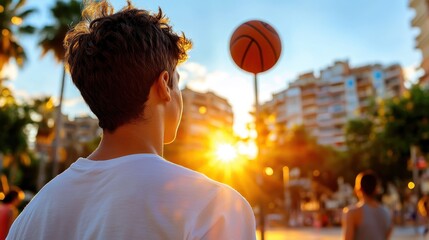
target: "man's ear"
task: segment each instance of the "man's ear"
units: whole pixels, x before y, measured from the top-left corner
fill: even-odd
[[[157,88],[158,94],[162,100],[169,101],[171,100],[171,91],[168,85],[170,77],[168,71],[165,70],[161,72],[161,73],[158,77],[156,84],[157,84]]]

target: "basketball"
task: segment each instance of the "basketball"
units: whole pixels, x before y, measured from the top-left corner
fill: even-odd
[[[252,20],[244,23],[235,30],[230,40],[230,52],[233,60],[240,68],[248,72],[256,74],[266,71],[273,67],[279,59],[281,52],[281,41],[279,36],[273,27],[262,21],[256,20]]]

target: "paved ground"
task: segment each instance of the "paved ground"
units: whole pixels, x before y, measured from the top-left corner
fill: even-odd
[[[293,239],[302,240],[336,240],[341,239],[341,228],[337,227],[331,228],[316,228],[307,227],[303,228],[290,228],[288,229],[284,228],[268,229],[265,235],[265,240],[279,240],[288,239],[295,240]],[[418,233],[419,230],[412,227],[395,227],[391,240],[429,240],[429,234],[425,237]],[[260,234],[261,233],[257,232],[257,236],[259,240],[260,240]]]

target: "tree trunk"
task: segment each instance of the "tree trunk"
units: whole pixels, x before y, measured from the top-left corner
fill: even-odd
[[[420,182],[419,178],[417,162],[417,155],[418,147],[415,145],[411,145],[410,148],[411,159],[412,165],[412,175],[415,186],[414,192],[417,198],[419,197],[420,189]]]
[[[60,93],[58,106],[56,110],[56,115],[55,132],[53,144],[52,155],[53,153],[53,160],[52,177],[54,178],[58,173],[58,169],[60,158],[59,154],[59,150],[61,146],[61,136],[60,136],[62,125],[62,106],[64,90],[65,81],[65,77],[66,73],[64,65],[63,66],[63,71],[62,75]]]
[[[3,153],[0,153],[0,173],[2,173],[3,169],[3,155],[4,157]]]
[[[9,183],[12,185],[17,185],[18,183],[17,179],[17,175],[19,170],[18,161],[20,161],[20,156],[17,154],[13,154],[12,157],[12,162],[10,163],[9,170]]]

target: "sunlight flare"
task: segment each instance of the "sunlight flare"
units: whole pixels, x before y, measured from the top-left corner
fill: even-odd
[[[230,144],[219,144],[216,148],[215,154],[217,158],[217,159],[225,163],[229,163],[235,160],[237,156],[237,152],[235,148]]]

